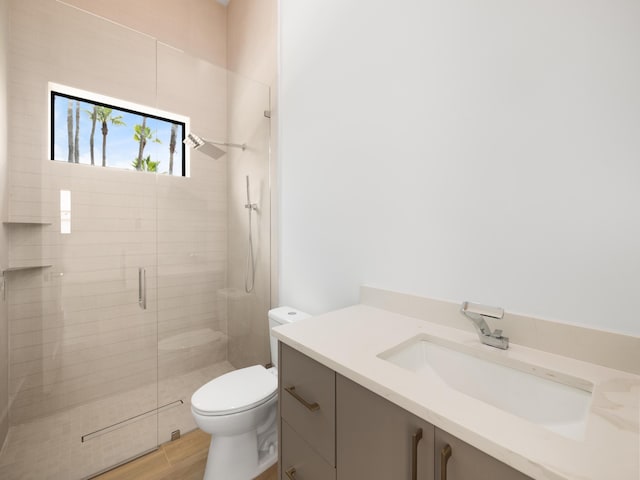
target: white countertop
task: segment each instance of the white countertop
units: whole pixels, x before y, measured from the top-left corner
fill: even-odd
[[[364,305],[351,307],[276,328],[272,332],[281,341],[427,421],[537,480],[640,480],[640,376],[513,344],[505,351],[482,345],[475,334]],[[500,364],[525,363],[587,381],[594,385],[584,440],[573,440],[461,393],[441,383],[435,388],[428,380],[378,357],[383,352],[418,335],[428,335],[478,351],[482,355],[492,355]]]

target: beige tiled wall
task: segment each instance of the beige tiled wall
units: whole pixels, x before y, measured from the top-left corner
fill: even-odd
[[[7,130],[6,126],[7,120],[7,53],[6,49],[9,25],[8,18],[8,1],[0,0],[0,218],[4,217],[7,201]],[[8,333],[7,312],[6,303],[4,299],[3,291],[0,291],[0,449],[1,451],[8,429]],[[7,253],[8,245],[4,225],[0,225],[0,268],[4,268],[7,264]],[[4,279],[0,278],[0,283]]]
[[[264,0],[257,2],[250,0],[234,0],[228,7],[227,50],[227,69],[235,73],[254,80],[269,87],[270,107],[271,118],[269,123],[270,131],[268,183],[270,187],[270,275],[270,306],[279,306],[278,277],[278,229],[278,160],[279,156],[278,131],[279,116],[277,83],[278,7],[278,0]]]
[[[264,117],[264,110],[269,109],[269,89],[265,86],[230,73],[229,92],[229,138],[248,144],[247,150],[229,149],[228,206],[228,249],[227,288],[225,292],[227,299],[227,318],[229,337],[229,361],[238,368],[258,363],[263,364],[270,362],[267,316],[270,304],[270,247],[271,217],[268,152],[269,148],[269,119]],[[251,213],[251,228],[255,266],[255,278],[254,289],[250,292],[244,291],[247,268],[249,228],[246,189],[246,175],[250,178],[250,202],[257,204],[258,210]]]
[[[226,67],[226,43],[227,9],[216,1],[207,0],[137,0],[133,2],[129,0],[110,0],[106,2],[97,2],[93,0],[64,0],[69,4],[86,10],[137,31],[145,33],[163,42],[179,48],[191,56],[201,58],[212,64],[222,67]]]

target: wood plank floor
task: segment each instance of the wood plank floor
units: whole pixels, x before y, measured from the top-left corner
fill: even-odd
[[[159,449],[155,451],[96,477],[92,480],[202,480],[205,468],[210,440],[211,436],[198,429],[187,434],[183,435],[181,439],[161,445]],[[273,466],[254,480],[277,480],[277,465]]]

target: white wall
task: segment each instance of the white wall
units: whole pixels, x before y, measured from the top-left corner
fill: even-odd
[[[360,284],[455,301],[471,300],[503,306],[508,311],[640,335],[636,304],[640,290],[640,28],[640,3],[628,0],[538,1],[430,1],[280,0],[281,71],[281,163],[280,302],[318,313],[357,302]]]

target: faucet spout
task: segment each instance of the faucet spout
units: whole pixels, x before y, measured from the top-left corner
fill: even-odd
[[[497,307],[491,307],[464,301],[461,307],[460,312],[471,321],[478,334],[480,341],[484,344],[497,348],[508,350],[509,341],[508,337],[502,336],[502,330],[496,330],[492,332],[485,319],[488,318],[502,319],[504,315],[504,309]]]

